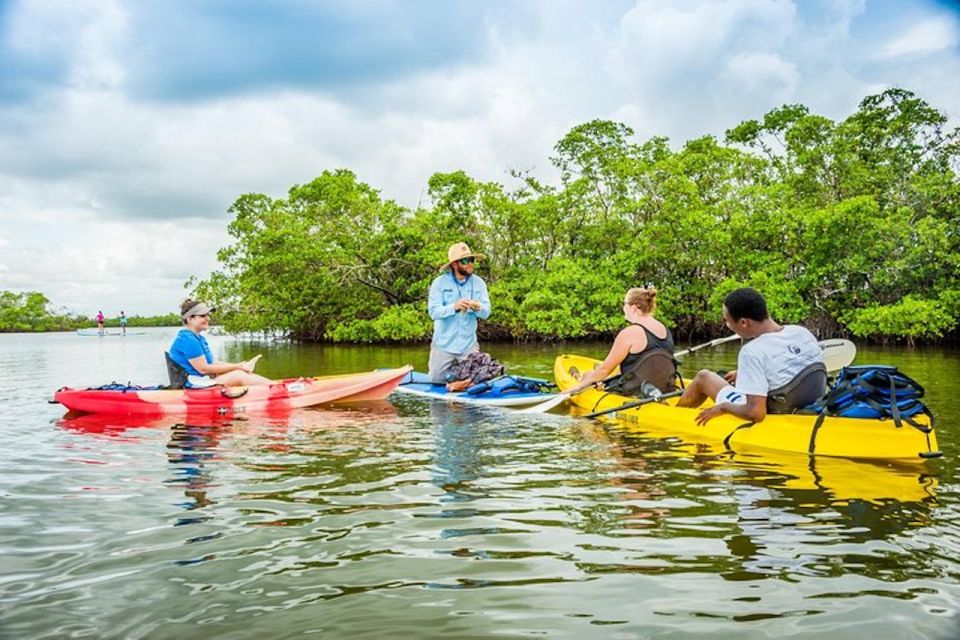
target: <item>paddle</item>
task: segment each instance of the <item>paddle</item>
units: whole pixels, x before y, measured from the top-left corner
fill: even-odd
[[[585,418],[592,418],[619,411],[636,407],[653,402],[681,395],[683,390],[676,391],[660,394],[626,403],[613,408],[590,413],[583,416]]]
[[[851,364],[856,356],[856,347],[851,341],[843,339],[831,339],[818,342],[828,372],[839,370]],[[583,416],[585,418],[591,418],[610,413],[632,408],[663,399],[677,396],[683,394],[682,389],[662,394],[656,393],[649,397],[629,402],[610,409],[590,413]]]
[[[823,359],[828,372],[838,371],[843,368],[850,365],[856,357],[856,346],[851,341],[844,339],[831,339],[818,342],[821,348]]]
[[[569,399],[571,395],[567,392],[558,394],[552,398],[541,403],[524,409],[518,410],[521,413],[544,413],[548,411]],[[674,353],[674,358],[678,358],[703,349],[720,345],[734,340],[740,338],[736,333],[728,336],[720,338]]]

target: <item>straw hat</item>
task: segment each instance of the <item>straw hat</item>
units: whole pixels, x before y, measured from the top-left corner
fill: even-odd
[[[448,249],[447,262],[441,266],[441,270],[449,268],[453,262],[457,261],[464,258],[472,257],[476,259],[483,259],[487,258],[484,254],[472,252],[469,246],[463,242],[452,244]]]

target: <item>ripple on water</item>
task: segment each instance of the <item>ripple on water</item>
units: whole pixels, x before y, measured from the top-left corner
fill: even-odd
[[[351,638],[525,635],[608,637],[886,637],[894,627],[921,637],[948,637],[960,608],[960,503],[951,460],[918,469],[780,456],[729,454],[700,445],[639,434],[616,425],[401,400],[393,407],[299,411],[282,420],[256,418],[193,424],[174,419],[132,425],[116,419],[66,418],[45,404],[37,413],[35,391],[0,391],[19,415],[0,414],[3,465],[0,550],[0,631],[13,637],[299,637],[312,634]],[[48,362],[54,377],[53,389],[69,377]]]

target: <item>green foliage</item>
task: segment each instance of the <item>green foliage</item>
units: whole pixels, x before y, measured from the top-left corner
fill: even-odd
[[[940,302],[912,296],[907,296],[893,304],[871,306],[854,311],[848,325],[854,335],[863,336],[889,336],[905,338],[911,343],[918,338],[941,336],[956,324],[956,317],[951,315]]]
[[[425,296],[450,243],[463,240],[490,257],[477,268],[489,284],[494,313],[481,327],[483,337],[570,338],[611,334],[623,326],[621,298],[627,288],[653,282],[659,289],[659,315],[682,337],[712,337],[722,331],[719,301],[735,286],[751,285],[764,292],[775,319],[805,323],[825,333],[848,330],[865,336],[924,339],[955,331],[960,315],[960,187],[956,172],[960,155],[960,133],[946,129],[946,116],[909,92],[893,89],[864,99],[855,113],[839,122],[812,113],[803,105],[786,105],[730,128],[723,143],[708,135],[673,148],[661,136],[638,142],[626,124],[597,119],[574,127],[556,144],[552,161],[561,173],[559,185],[545,185],[529,174],[513,173],[519,184],[512,192],[500,184],[477,181],[462,171],[434,174],[427,183],[428,205],[411,211],[385,200],[348,170],[327,171],[308,184],[294,186],[283,200],[252,193],[240,197],[230,209],[232,244],[219,252],[220,270],[195,286],[198,296],[218,302],[231,330],[284,332],[300,338],[361,342],[424,339],[430,332]]]

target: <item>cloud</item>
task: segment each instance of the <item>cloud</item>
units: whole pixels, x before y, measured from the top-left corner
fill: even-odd
[[[557,176],[549,161],[553,145],[574,125],[596,118],[623,120],[642,138],[666,134],[675,142],[725,129],[787,102],[801,102],[831,118],[845,118],[864,95],[895,85],[912,89],[935,106],[958,116],[960,59],[944,28],[920,27],[945,19],[942,6],[914,5],[906,32],[899,8],[862,2],[762,0],[692,1],[621,0],[592,4],[569,0],[513,2],[284,2],[142,2],[80,1],[0,4],[0,52],[5,64],[0,90],[0,239],[0,288],[39,289],[57,303],[88,312],[98,305],[164,313],[183,293],[181,285],[189,275],[205,276],[215,265],[215,251],[226,243],[227,207],[248,191],[283,198],[289,187],[341,166],[405,206],[420,204],[431,173],[463,169],[476,178],[511,184],[510,169],[530,170],[548,182]],[[918,42],[931,46],[922,65],[914,64]]]
[[[960,44],[960,27],[955,17],[951,16],[929,18],[912,26],[884,46],[878,57],[892,58],[915,55],[924,55],[948,49],[955,48]]]
[[[422,70],[456,66],[481,56],[484,50],[483,14],[490,8],[475,2],[445,2],[442,7],[432,2],[369,2],[360,4],[301,0],[270,5],[248,0],[201,3],[163,0],[130,4],[131,30],[123,54],[137,74],[129,76],[129,92],[140,97],[162,100],[195,100],[260,91],[302,89],[326,91],[378,81]]]

